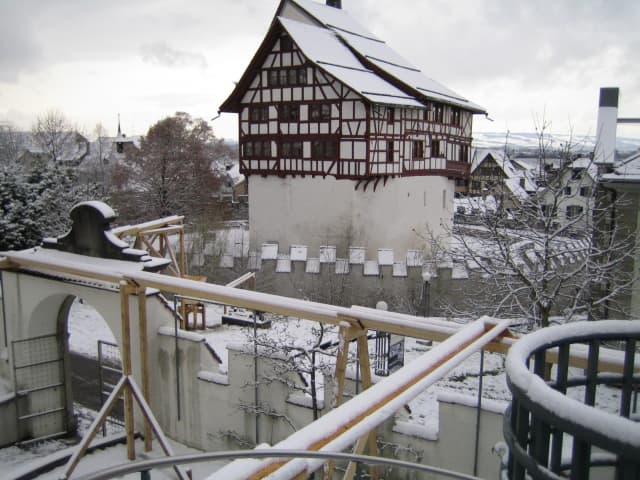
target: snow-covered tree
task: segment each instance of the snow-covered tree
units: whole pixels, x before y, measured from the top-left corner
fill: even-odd
[[[72,170],[52,163],[38,163],[29,170],[24,170],[19,164],[0,165],[0,250],[17,250],[37,246],[46,236],[57,236],[64,233],[70,225],[69,212],[73,205],[83,200],[96,199],[94,187],[86,186],[82,189],[78,189],[76,173]]]
[[[482,211],[475,225],[456,225],[452,233],[452,241],[445,254],[454,260],[463,263],[477,273],[475,288],[464,291],[464,301],[450,310],[459,315],[477,316],[481,314],[520,317],[530,326],[548,326],[552,314],[562,314],[569,320],[578,314],[593,319],[625,316],[620,299],[628,292],[635,280],[633,273],[625,267],[637,253],[635,234],[616,222],[615,212],[625,200],[597,185],[598,169],[589,159],[582,159],[577,169],[572,145],[568,142],[558,156],[565,160],[554,166],[546,165],[545,158],[550,153],[543,128],[539,133],[540,143],[540,163],[537,194],[531,195],[518,206],[507,211],[498,204],[496,209]],[[576,187],[575,182],[589,175],[594,177],[589,187]],[[580,195],[580,208],[570,205],[572,195]]]

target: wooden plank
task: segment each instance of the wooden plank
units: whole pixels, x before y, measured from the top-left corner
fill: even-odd
[[[134,225],[130,225],[121,227],[117,227],[111,230],[111,233],[119,237],[139,235],[138,233],[157,228],[178,223],[182,223],[184,216],[180,216],[174,215]]]
[[[122,355],[123,375],[126,377],[131,375],[132,366],[131,361],[130,315],[129,302],[129,296],[132,291],[132,285],[121,283],[120,288],[121,312],[122,346]],[[127,457],[130,461],[135,459],[134,426],[133,404],[130,390],[126,389],[124,393],[125,428],[127,440]]]
[[[90,444],[105,421],[118,400],[126,383],[126,377],[122,376],[114,388],[94,420],[83,438],[76,448],[74,452],[66,463],[64,471],[61,477],[63,479],[68,479],[75,469],[81,458],[88,448]]]
[[[150,407],[136,383],[132,377],[128,377],[127,382],[129,388],[136,400],[145,418],[150,424],[164,452],[168,456],[175,456],[174,452],[161,427],[154,415]],[[174,465],[174,469],[181,480],[189,480],[189,477],[184,473],[180,467]]]
[[[146,402],[149,402],[150,398],[149,360],[148,355],[147,320],[146,295],[146,287],[141,287],[137,289],[138,303],[139,333],[139,339],[143,396]],[[145,415],[144,426],[144,436],[145,452],[150,452],[152,449],[152,437],[151,426]]]
[[[359,455],[363,454],[366,445],[368,444],[369,434],[366,434],[358,439],[354,448],[353,451],[354,454]],[[352,480],[357,468],[357,462],[350,461],[343,477],[343,480]]]

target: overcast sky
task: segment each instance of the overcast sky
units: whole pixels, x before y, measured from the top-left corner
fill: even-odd
[[[89,134],[99,121],[115,135],[118,112],[126,134],[144,134],[151,124],[179,110],[197,117],[212,119],[253,56],[268,27],[280,0],[15,0],[0,0],[0,122],[9,121],[20,128],[29,128],[36,117],[49,109],[57,109]],[[533,131],[535,119],[550,121],[554,133],[595,134],[598,93],[600,86],[617,86],[621,88],[620,116],[640,116],[640,0],[343,0],[343,8],[426,74],[487,109],[493,122],[475,116],[475,131]],[[212,124],[217,137],[237,138],[237,116],[226,113]],[[619,136],[640,137],[640,126],[619,127]]]

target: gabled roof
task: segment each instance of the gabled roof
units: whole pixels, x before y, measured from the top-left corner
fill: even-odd
[[[309,60],[365,98],[375,103],[385,103],[405,106],[422,107],[422,104],[379,76],[373,71],[363,66],[351,51],[332,30],[313,26],[283,17],[276,18],[298,46],[302,52]]]
[[[270,29],[242,78],[230,96],[220,107],[220,111],[236,112],[242,95],[282,29],[286,30],[310,62],[327,72],[373,103],[421,107],[430,99],[460,107],[475,113],[485,113],[484,109],[424,75],[420,71],[356,21],[344,10],[324,5],[311,0],[282,0]],[[285,9],[296,9],[296,20],[285,18]]]
[[[484,109],[436,81],[427,77],[417,68],[352,18],[347,11],[318,3],[312,0],[287,0],[291,3],[296,4],[323,26],[336,32],[343,41],[350,46],[366,65],[373,67],[383,75],[388,75],[410,89],[414,95],[451,104],[479,113],[486,113]]]
[[[481,164],[485,162],[489,156],[492,158],[497,166],[502,170],[505,176],[504,184],[517,198],[522,199],[528,198],[529,192],[534,192],[537,188],[534,174],[529,166],[525,163],[515,161],[506,156],[504,151],[493,150],[477,149],[474,153],[472,161],[471,173],[473,174]],[[524,180],[524,186],[520,183]]]

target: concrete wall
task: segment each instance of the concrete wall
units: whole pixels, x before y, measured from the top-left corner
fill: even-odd
[[[454,182],[441,177],[415,177],[389,178],[385,185],[381,179],[374,192],[374,181],[370,182],[364,192],[365,182],[361,182],[356,191],[357,181],[337,180],[332,177],[289,177],[285,178],[250,176],[249,214],[252,249],[258,249],[263,242],[278,242],[282,248],[297,244],[306,245],[314,251],[322,245],[337,245],[339,257],[347,257],[347,246],[362,246],[367,248],[367,255],[373,257],[379,248],[390,248],[398,252],[424,248],[427,229],[436,235],[445,234],[442,225],[451,225],[453,214],[453,200]]]
[[[181,411],[179,420],[177,414],[175,366],[175,339],[164,330],[160,336],[159,367],[164,385],[163,402],[155,411],[168,435],[193,447],[210,451],[253,447],[256,443],[256,410],[259,414],[258,443],[274,444],[314,420],[312,410],[291,400],[292,385],[302,386],[301,380],[293,373],[283,375],[277,358],[258,357],[258,406],[255,410],[254,357],[248,344],[232,346],[229,352],[229,374],[220,374],[216,362],[212,362],[203,339],[196,334],[184,335],[179,339]],[[453,403],[440,403],[440,424],[437,438],[430,440],[393,431],[394,419],[379,428],[380,454],[469,473],[473,473],[476,415],[475,408]],[[480,419],[479,476],[483,478],[498,478],[499,464],[498,458],[490,449],[501,439],[502,414],[482,410]],[[384,478],[397,478],[436,479],[441,477],[393,470],[385,471]],[[327,379],[321,414],[330,407],[333,392],[331,378]],[[354,381],[347,379],[345,387],[345,399],[353,398],[355,390]]]
[[[103,284],[95,285],[88,283],[55,281],[41,276],[2,271],[4,309],[6,328],[2,340],[6,339],[7,346],[0,344],[0,377],[15,391],[11,350],[13,341],[45,335],[57,335],[62,345],[66,345],[68,333],[66,321],[71,298],[79,297],[95,308],[110,328],[120,349],[122,348],[122,339],[120,305],[120,294],[114,287],[110,288]],[[173,315],[156,294],[151,294],[147,300],[147,335],[150,353],[158,350],[158,337],[156,333],[162,325],[173,325]],[[133,375],[139,386],[141,386],[140,357],[138,315],[138,300],[136,295],[129,298]],[[162,402],[163,390],[167,387],[160,381],[158,369],[152,368],[150,378],[153,393],[152,408]],[[68,425],[73,430],[72,405],[73,400],[70,381],[69,360],[65,356],[66,397]],[[15,415],[6,422],[15,423]],[[0,414],[8,412],[8,409],[0,410]]]

